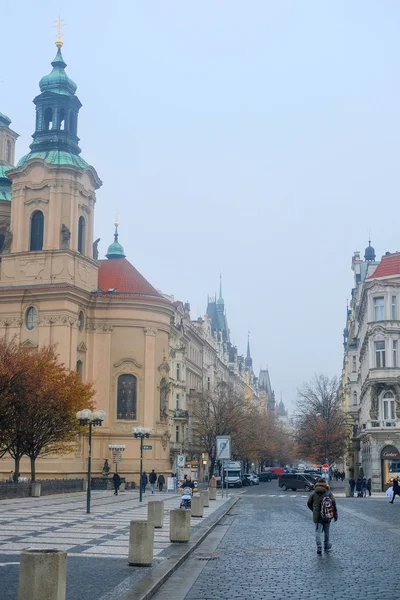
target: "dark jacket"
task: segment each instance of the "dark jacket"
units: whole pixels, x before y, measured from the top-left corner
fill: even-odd
[[[354,478],[353,477],[349,479],[349,483],[350,487],[355,487],[355,483],[356,483]]]
[[[324,482],[317,482],[314,490],[310,495],[308,499],[307,504],[308,508],[313,512],[313,523],[322,523],[321,514],[320,515],[322,499],[327,493],[330,489],[329,485]],[[336,520],[338,517],[336,501],[332,493],[330,495],[334,510],[334,519]]]
[[[115,472],[113,475],[113,480],[114,486],[118,487],[120,485],[121,481],[121,479],[118,473]]]
[[[363,482],[362,478],[359,477],[356,482],[356,490],[357,492],[361,492],[362,490]]]
[[[152,471],[149,475],[149,482],[152,484],[156,483],[157,479],[157,475],[156,473]]]
[[[165,483],[165,478],[163,474],[160,474],[158,477],[158,485],[164,485]]]
[[[372,484],[371,478],[370,477],[367,481],[367,489],[370,490],[371,490]]]
[[[189,480],[189,481],[185,479],[181,485],[180,487],[183,488],[189,488],[194,489],[195,485],[193,481],[191,480]]]
[[[146,473],[142,473],[141,482],[142,485],[147,485],[148,481],[148,478]]]
[[[395,478],[393,481],[393,492],[394,492],[399,495],[400,495],[400,490],[399,481]]]

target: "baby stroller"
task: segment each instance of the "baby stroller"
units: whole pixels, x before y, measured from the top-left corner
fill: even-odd
[[[188,487],[184,488],[182,493],[180,507],[182,509],[191,509],[191,507],[192,489]]]

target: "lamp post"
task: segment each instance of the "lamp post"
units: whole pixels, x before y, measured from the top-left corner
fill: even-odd
[[[92,428],[96,426],[101,426],[106,417],[106,412],[102,410],[97,410],[92,413],[92,411],[88,409],[85,409],[78,412],[76,416],[82,426],[89,425],[88,448],[88,469],[87,476],[88,480],[87,491],[87,513],[90,514],[91,492],[91,465],[92,443]]]
[[[108,447],[112,452],[113,456],[113,462],[115,462],[115,471],[117,474],[118,470],[118,463],[122,461],[122,459],[121,452],[125,450],[127,446],[120,444],[109,444]]]
[[[135,438],[140,440],[140,471],[139,494],[139,501],[142,502],[142,476],[143,454],[143,438],[149,438],[151,430],[145,428],[141,426],[139,426],[132,428],[132,432]]]

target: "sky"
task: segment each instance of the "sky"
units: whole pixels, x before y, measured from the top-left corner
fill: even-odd
[[[34,126],[34,104],[40,78],[48,72],[56,51],[53,24],[59,13],[65,22],[63,52],[68,74],[78,85],[77,94],[83,105],[79,119],[82,157],[95,167],[103,183],[96,199],[95,238],[100,237],[100,256],[112,241],[116,209],[120,212],[120,239],[130,260],[157,289],[190,303],[193,320],[206,312],[207,295],[218,291],[220,272],[232,341],[245,353],[249,330],[254,370],[268,367],[275,395],[293,409],[297,388],[316,373],[340,374],[343,354],[342,333],[352,284],[351,257],[356,249],[363,253],[370,235],[378,256],[400,249],[398,188],[400,79],[400,3],[396,0],[247,0],[203,0],[199,2],[156,0],[21,1],[2,5],[2,60],[0,66],[0,111],[8,115],[18,134],[17,159],[27,152]]]

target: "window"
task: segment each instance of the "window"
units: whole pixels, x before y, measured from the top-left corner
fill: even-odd
[[[180,393],[176,394],[176,409],[179,410],[180,408],[180,394],[178,394]]]
[[[59,129],[61,130],[65,130],[65,110],[63,109],[61,109],[60,114],[60,122]]]
[[[85,230],[86,226],[84,217],[82,215],[80,218],[79,216],[78,229],[78,251],[82,254],[86,253],[85,252]]]
[[[352,372],[356,372],[357,368],[357,365],[356,356],[353,356],[352,359]]]
[[[78,325],[80,333],[81,332],[83,332],[85,327],[85,317],[83,311],[80,311],[78,317],[79,327]]]
[[[51,130],[53,126],[53,122],[52,124],[53,118],[53,111],[51,108],[47,108],[45,111],[44,116],[44,129],[47,131]]]
[[[7,140],[6,145],[5,163],[11,164],[12,157],[11,156],[11,141],[9,140]]]
[[[33,212],[31,219],[30,251],[41,251],[43,248],[44,222],[44,216],[42,212],[37,210]]]
[[[375,297],[374,300],[374,321],[377,321],[384,320],[384,297]]]
[[[30,307],[27,309],[26,316],[26,326],[28,330],[33,330],[37,324],[37,311],[35,307]]]
[[[167,404],[168,386],[167,382],[165,378],[163,378],[160,382],[160,416],[162,417],[167,415]]]
[[[357,393],[355,390],[353,393],[353,405],[356,406],[357,406]]]
[[[210,391],[210,377],[207,377],[207,390]]]
[[[398,365],[398,342],[397,340],[393,340],[393,347],[392,345],[393,353],[393,367],[397,367]]]
[[[385,342],[383,341],[377,341],[379,342],[375,342],[375,350],[376,368],[385,368],[386,365],[385,360]]]
[[[396,320],[397,318],[397,298],[396,296],[392,296],[391,301],[391,318],[392,320]]]
[[[79,381],[82,381],[83,375],[83,364],[81,360],[78,360],[76,366],[76,372],[78,373]]]
[[[393,420],[396,418],[395,413],[395,403],[394,396],[393,392],[388,391],[390,392],[386,392],[383,396],[383,419],[386,420]]]
[[[135,376],[130,374],[123,374],[118,377],[117,407],[117,419],[134,420],[136,419],[137,389],[137,380]]]
[[[180,381],[181,375],[180,363],[177,363],[176,370],[176,379]]]
[[[175,435],[175,441],[179,443],[180,439],[179,441],[180,435],[180,427],[178,426],[176,426]]]

